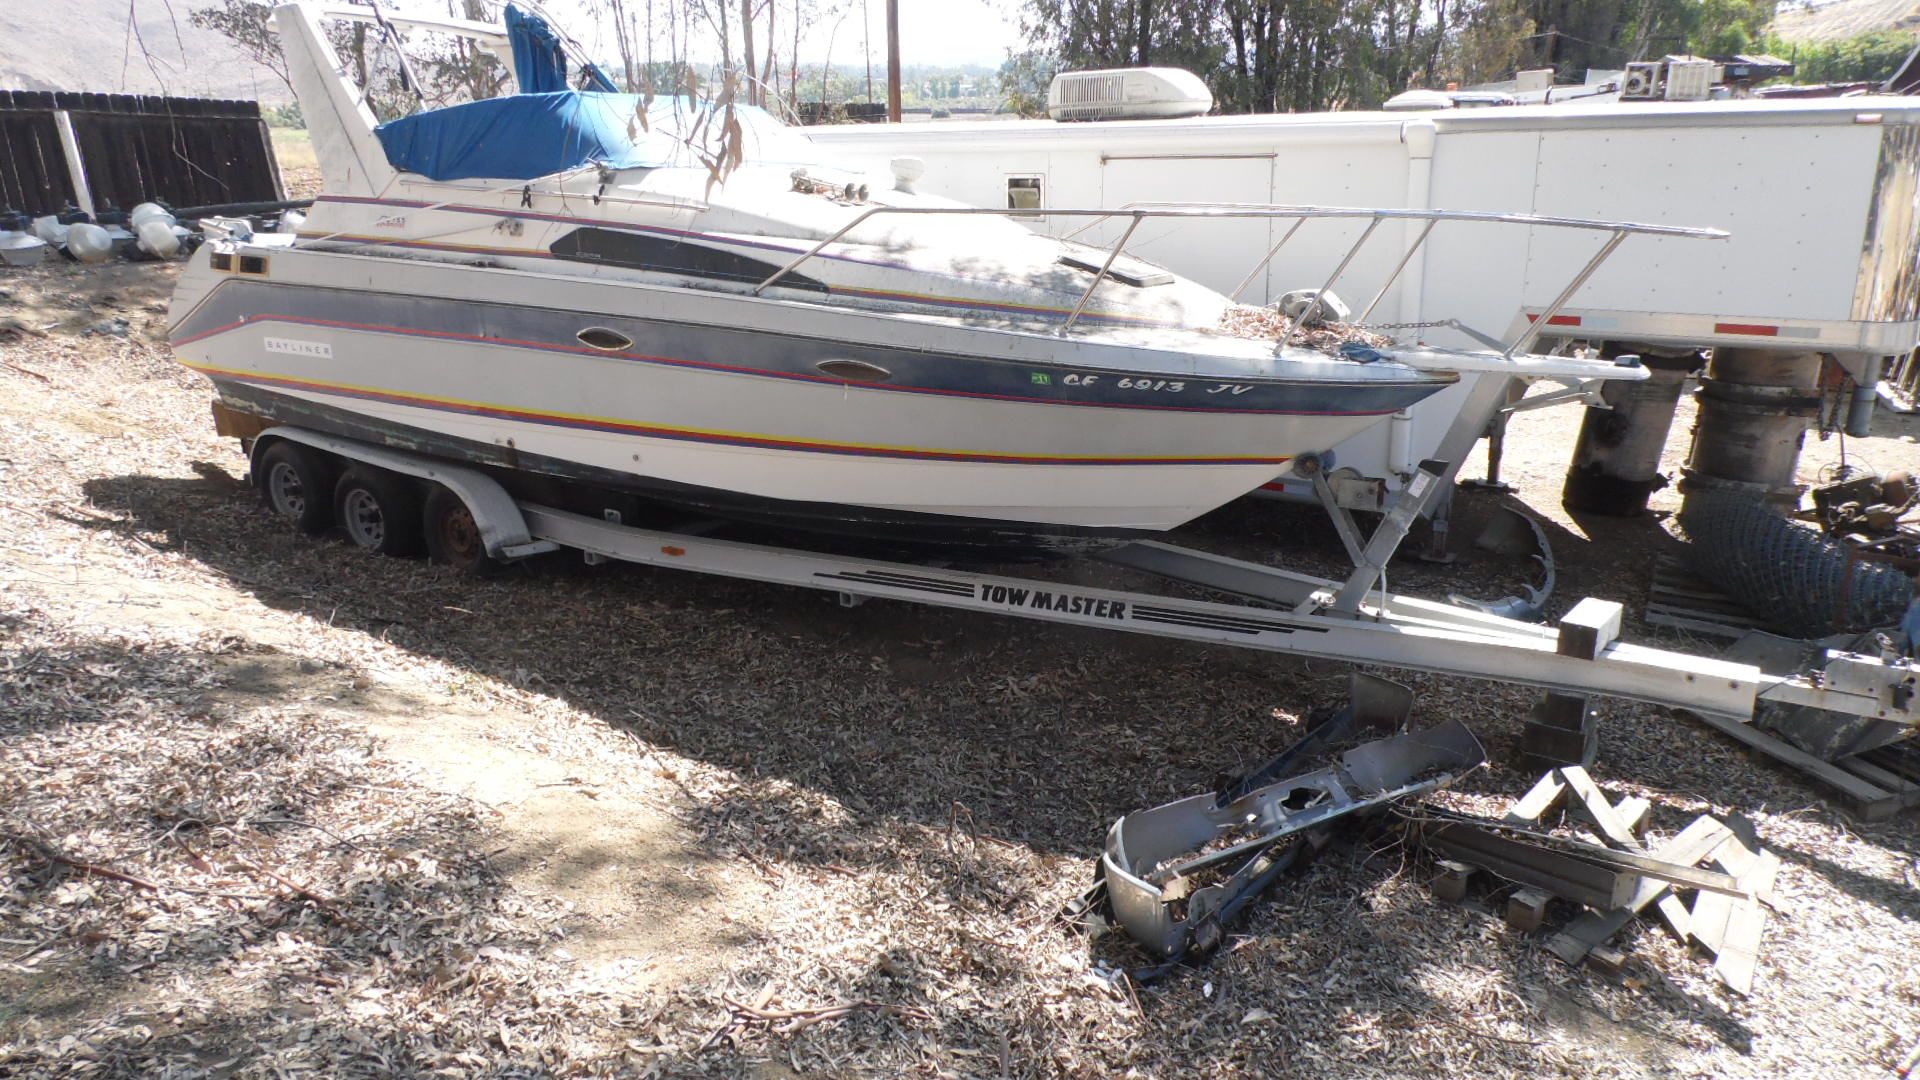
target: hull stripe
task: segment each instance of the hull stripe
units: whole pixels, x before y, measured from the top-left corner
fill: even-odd
[[[1393,408],[1366,410],[1314,410],[1238,409],[1229,407],[1183,406],[1047,398],[878,383],[854,383],[832,377],[794,372],[784,372],[712,362],[605,350],[500,337],[282,315],[247,316],[238,321],[177,337],[170,343],[176,348],[252,325],[282,323],[465,342],[628,361],[869,390],[1059,406],[1212,414],[1325,416],[1380,416],[1398,411]]]
[[[592,416],[513,408],[501,405],[404,393],[396,391],[303,379],[287,376],[222,368],[180,361],[186,366],[216,379],[317,392],[475,416],[655,438],[756,448],[859,456],[1022,465],[1282,465],[1288,456],[1142,457],[1012,455],[954,450],[788,439],[758,434],[670,427]]]

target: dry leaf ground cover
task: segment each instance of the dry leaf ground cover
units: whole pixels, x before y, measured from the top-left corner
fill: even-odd
[[[1289,742],[1307,708],[1340,698],[1341,668],[879,603],[845,611],[823,594],[630,568],[581,569],[559,560],[485,582],[296,535],[261,512],[235,446],[212,436],[206,383],[172,364],[157,337],[170,267],[50,268],[1,279],[0,394],[0,1075],[227,1076],[898,1076],[1881,1076],[1920,1040],[1920,876],[1912,821],[1859,826],[1802,783],[1659,709],[1608,705],[1599,777],[1618,793],[1646,795],[1662,835],[1700,813],[1746,812],[1786,863],[1753,999],[1737,999],[1658,929],[1634,929],[1622,977],[1569,970],[1497,917],[1503,896],[1482,886],[1463,908],[1430,897],[1427,865],[1388,829],[1353,832],[1279,886],[1207,966],[1140,988],[1115,974],[1140,959],[1120,940],[1076,938],[1055,915],[1086,884],[1106,826],[1120,813],[1190,793]],[[1575,522],[1556,503],[1575,415],[1550,411],[1517,424],[1508,467],[1563,554],[1561,608],[1588,592],[1638,603],[1662,534],[1651,523]],[[1531,692],[1415,675],[1421,719],[1464,718],[1495,755],[1461,797],[1491,805],[1532,780],[1503,766]],[[1311,510],[1248,503],[1186,531],[1186,542],[1329,569],[1333,533]],[[1483,555],[1451,568],[1395,567],[1396,587],[1495,595],[1517,584],[1517,570]],[[1917,457],[1897,419],[1852,451],[1887,469]],[[1496,501],[1466,498],[1462,533]],[[1810,469],[1838,449],[1809,442]]]

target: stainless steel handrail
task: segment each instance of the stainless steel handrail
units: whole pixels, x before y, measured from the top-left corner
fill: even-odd
[[[1502,212],[1229,203],[1140,202],[1115,209],[1008,209],[969,207],[868,207],[755,286],[752,291],[757,296],[871,218],[885,214],[912,216],[1023,216],[1074,217],[1094,219],[1063,237],[1068,240],[1107,219],[1132,219],[1060,330],[1062,336],[1071,330],[1141,222],[1147,219],[1301,219],[1259,262],[1234,293],[1235,299],[1307,219],[1369,219],[1369,223],[1294,325],[1305,325],[1321,307],[1323,295],[1333,287],[1383,221],[1400,220],[1426,223],[1361,316],[1369,315],[1440,221],[1464,221],[1603,231],[1611,234],[1596,253],[1539,317],[1530,322],[1503,352],[1508,357],[1529,344],[1630,234],[1703,239],[1726,239],[1729,234],[1723,230]]]

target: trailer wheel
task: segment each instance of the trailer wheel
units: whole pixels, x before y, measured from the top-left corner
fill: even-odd
[[[489,556],[479,528],[469,507],[459,495],[442,485],[434,484],[425,501],[422,522],[428,554],[434,562],[451,567],[461,572],[484,575],[499,571],[505,564]]]
[[[262,452],[259,482],[264,501],[275,514],[291,521],[305,534],[320,534],[334,524],[334,505],[331,497],[336,469],[331,459],[322,452],[297,443],[278,441]]]
[[[339,521],[350,539],[359,547],[385,555],[405,556],[419,554],[421,547],[421,501],[413,485],[392,473],[363,465],[354,465],[342,476],[335,489],[334,504]]]

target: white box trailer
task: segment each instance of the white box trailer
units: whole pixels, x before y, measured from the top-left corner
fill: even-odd
[[[1731,240],[1707,244],[1641,237],[1630,239],[1551,322],[1549,332],[1572,338],[1692,349],[1723,345],[1833,354],[1871,388],[1881,357],[1908,352],[1920,336],[1920,100],[1890,96],[1805,101],[1544,105],[1429,113],[1333,113],[1092,122],[984,121],[808,129],[823,150],[884,175],[888,159],[915,156],[927,166],[915,189],[985,206],[1114,207],[1157,200],[1510,211],[1726,229]],[[1464,227],[1442,223],[1384,295],[1370,322],[1414,324],[1449,318],[1508,339],[1540,311],[1604,238],[1522,227]],[[1184,223],[1178,240],[1147,222],[1126,249],[1227,293],[1286,235],[1287,221]],[[1435,448],[1471,387],[1463,383],[1336,449],[1338,463],[1398,487]],[[1269,303],[1287,291],[1320,286],[1365,224],[1316,220],[1300,230],[1240,294],[1247,303]],[[1359,310],[1391,275],[1421,226],[1383,226],[1335,287]],[[1399,336],[1464,345],[1456,331],[1426,325]],[[1110,246],[1125,223],[1114,221],[1080,237]],[[1082,223],[1035,217],[1033,227],[1061,233]]]

